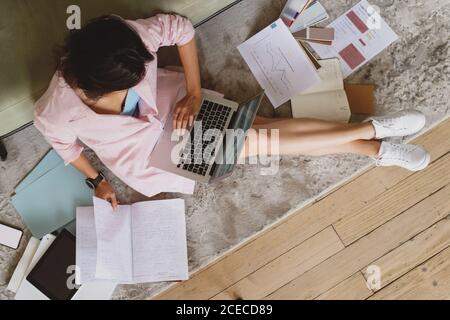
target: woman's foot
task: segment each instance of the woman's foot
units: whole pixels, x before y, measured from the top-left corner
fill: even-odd
[[[431,158],[429,153],[423,148],[419,146],[410,144],[395,144],[383,141],[381,144],[380,150],[377,158],[375,158],[377,166],[398,166],[406,169],[412,171],[419,171],[425,169],[429,165]]]
[[[381,139],[389,137],[400,137],[412,135],[422,130],[426,123],[426,117],[419,111],[412,110],[410,111],[405,111],[397,113],[391,116],[371,117],[363,122],[371,122],[374,127],[375,131],[375,139]]]

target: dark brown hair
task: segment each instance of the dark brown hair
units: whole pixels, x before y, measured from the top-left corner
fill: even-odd
[[[108,93],[127,89],[136,85],[145,77],[146,69],[146,64],[154,59],[153,55],[149,52],[139,35],[118,16],[107,15],[92,20],[80,30],[72,31],[67,37],[63,46],[58,49],[58,70],[60,74],[72,88],[82,89],[88,98],[95,100]]]

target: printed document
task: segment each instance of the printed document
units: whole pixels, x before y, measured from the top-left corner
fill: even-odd
[[[294,96],[311,87],[317,84],[321,81],[319,76],[314,66],[293,36],[286,25],[280,19],[275,22],[239,46],[238,49],[259,83],[264,90],[267,96],[275,108],[290,100]]]
[[[335,29],[335,40],[332,46],[327,46],[316,44],[311,44],[311,46],[322,59],[334,58],[336,57],[340,59],[343,76],[347,77],[367,63],[391,44],[398,39],[397,35],[387,24],[377,11],[377,7],[371,6],[367,0],[363,0],[328,26]]]

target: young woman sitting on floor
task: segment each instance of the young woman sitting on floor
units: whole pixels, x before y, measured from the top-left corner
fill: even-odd
[[[101,173],[96,170],[85,155],[79,141],[93,150],[102,162],[119,178],[137,191],[149,197],[162,192],[193,193],[195,183],[191,180],[168,173],[149,166],[148,159],[161,134],[164,121],[172,121],[177,129],[191,127],[202,101],[199,65],[193,26],[185,17],[162,14],[147,19],[132,21],[124,20],[117,16],[105,16],[93,20],[80,30],[72,32],[67,38],[59,58],[58,69],[48,89],[36,104],[35,125],[67,164],[71,164],[86,176],[95,189],[96,196],[111,202],[114,207],[118,204],[114,190]],[[383,138],[413,135],[425,126],[425,117],[417,111],[406,111],[392,116],[373,118],[361,124],[343,124],[311,119],[278,119],[256,118],[253,135],[258,135],[258,129],[279,129],[279,155],[308,155],[317,156],[338,153],[354,153],[374,158],[379,166],[400,166],[413,171],[424,169],[429,164],[430,156],[423,148],[409,144],[395,144],[384,142]],[[157,52],[160,47],[177,45],[185,73],[157,69]],[[169,115],[173,105],[176,105],[174,113]],[[258,155],[248,151],[244,156]]]

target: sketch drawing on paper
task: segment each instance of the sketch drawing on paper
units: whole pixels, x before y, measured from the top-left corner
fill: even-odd
[[[274,47],[272,43],[268,41],[261,41],[258,46],[255,47],[252,53],[255,60],[263,71],[264,74],[267,81],[275,92],[281,94],[292,89],[292,83],[290,82],[288,74],[295,71],[280,48]],[[280,84],[285,87],[281,89]]]

